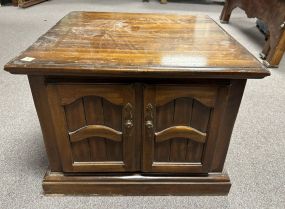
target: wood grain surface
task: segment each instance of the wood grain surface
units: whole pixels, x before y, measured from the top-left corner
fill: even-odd
[[[86,195],[105,195],[109,196],[116,195],[134,195],[138,196],[163,195],[177,195],[181,196],[196,195],[227,195],[231,186],[230,180],[227,174],[221,173],[212,173],[206,176],[202,175],[192,176],[149,176],[137,174],[113,174],[112,176],[104,174],[89,176],[84,175],[80,176],[76,176],[66,175],[60,172],[47,172],[44,178],[43,187],[45,194]]]
[[[106,13],[86,12],[72,12],[66,16],[22,54],[7,64],[4,69],[13,73],[28,74],[57,75],[121,76],[158,77],[174,76],[179,77],[189,77],[242,78],[262,78],[270,73],[243,47],[218,26],[215,22],[206,16],[194,16],[159,14]]]

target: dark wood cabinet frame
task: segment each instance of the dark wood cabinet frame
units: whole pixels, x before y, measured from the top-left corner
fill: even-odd
[[[40,76],[29,76],[31,88],[43,132],[50,165],[50,170],[44,180],[43,186],[46,193],[84,193],[88,191],[93,193],[108,194],[144,194],[143,190],[147,188],[151,190],[150,195],[156,192],[161,195],[172,194],[225,194],[229,191],[230,183],[228,176],[222,171],[234,122],[237,114],[246,80],[209,80],[205,79],[195,80],[174,80],[168,84],[151,78],[144,83],[137,82],[132,79],[132,83],[99,83],[81,82],[86,79],[81,78],[76,82],[56,77],[52,78]],[[71,144],[71,136],[68,130],[67,119],[64,106],[76,101],[85,96],[99,96],[122,106],[130,105],[132,109],[132,117],[122,121],[121,127],[127,129],[126,124],[131,119],[131,130],[125,130],[121,133],[123,144],[122,150],[123,156],[122,160],[94,162],[90,161],[74,162]],[[206,111],[209,116],[209,121],[204,136],[201,131],[189,126],[171,126],[163,131],[157,132],[156,126],[166,121],[156,121],[161,119],[156,117],[156,108],[179,98],[190,98],[201,106],[206,106],[199,113],[209,107],[211,112]],[[174,138],[178,138],[172,143],[188,138],[203,144],[200,161],[192,162],[190,158],[182,162],[160,162],[154,159],[155,149],[162,149],[162,152],[167,153],[167,149],[155,146],[155,140],[168,141]],[[78,129],[83,133],[76,138],[82,139],[97,136],[116,139],[117,131],[104,130],[100,131],[100,127],[94,132],[86,130],[88,126],[84,125]],[[113,174],[112,180],[119,184],[127,184],[130,189],[126,191],[123,187],[114,189],[107,182],[112,177],[108,177],[108,172]],[[90,140],[88,145],[80,151],[81,156],[87,153],[91,145]],[[168,152],[168,156],[179,153],[179,148],[172,145],[172,153]],[[156,181],[163,181],[165,185],[158,186],[154,191],[152,185]],[[163,190],[173,183],[177,184],[175,189]],[[213,185],[214,190],[208,190],[202,183]],[[106,191],[96,184],[108,186],[110,190]],[[182,109],[180,113],[186,115],[183,111],[183,106],[177,106],[177,110]],[[74,123],[79,123],[79,117],[72,119]],[[78,177],[68,175],[68,173],[78,173]],[[174,117],[169,111],[165,117]],[[77,187],[78,181],[82,185],[82,189]],[[184,188],[181,181],[190,186]],[[141,179],[134,184],[133,180],[137,178]],[[129,175],[130,181],[124,179]],[[198,125],[204,122],[197,121]],[[178,115],[181,121],[182,115]],[[94,183],[94,187],[88,187]],[[114,116],[113,120],[119,119]],[[82,174],[87,172],[88,176]],[[203,177],[205,181],[199,180]]]
[[[247,79],[252,78],[262,78],[269,75],[268,71],[238,43],[208,17],[158,14],[99,13],[91,12],[73,12],[65,17],[28,49],[4,67],[11,73],[28,75],[32,93],[42,130],[50,167],[43,180],[43,189],[46,194],[84,194],[107,195],[227,195],[231,186],[230,180],[223,168],[233,128]]]

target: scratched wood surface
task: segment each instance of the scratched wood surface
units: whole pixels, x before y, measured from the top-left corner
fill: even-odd
[[[106,13],[86,12],[71,12],[40,38],[29,48],[5,66],[5,70],[15,73],[26,74],[57,75],[66,75],[115,76],[119,74],[131,76],[167,76],[172,75],[176,77],[200,77],[239,78],[260,78],[269,75],[268,71],[244,48],[224,31],[212,20],[205,16],[194,16],[159,14]]]

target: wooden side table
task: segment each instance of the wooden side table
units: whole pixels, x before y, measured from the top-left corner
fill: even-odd
[[[244,10],[249,18],[257,17],[262,20],[267,24],[269,31],[269,36],[263,49],[260,55],[264,60],[264,64],[268,67],[278,67],[279,64],[283,56],[285,49],[285,0],[269,0],[271,1],[263,0],[226,0],[223,10],[220,17],[222,23],[228,23],[233,9],[238,7]]]
[[[50,166],[43,182],[43,188],[46,194],[89,194],[112,195],[223,195],[228,193],[231,185],[228,175],[223,171],[223,167],[232,131],[247,79],[262,78],[269,75],[268,71],[247,51],[224,31],[212,20],[204,16],[186,16],[178,15],[78,12],[72,12],[65,17],[28,49],[5,65],[5,70],[15,74],[27,74],[41,126]]]

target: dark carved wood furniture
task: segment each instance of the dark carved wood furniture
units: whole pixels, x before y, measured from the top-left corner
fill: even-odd
[[[65,17],[28,49],[5,66],[5,70],[15,74],[27,74],[41,126],[49,162],[49,170],[44,178],[43,187],[45,193],[52,194],[153,195],[228,194],[231,185],[228,175],[222,171],[234,123],[239,107],[247,79],[262,78],[270,74],[258,61],[208,17],[171,15],[80,12],[73,12]]]
[[[281,60],[285,50],[285,1],[283,0],[230,0],[226,0],[223,10],[220,17],[222,23],[228,23],[233,9],[238,7],[244,10],[249,18],[256,17],[260,19],[266,23],[268,27],[269,31],[269,36],[261,54],[261,58],[265,59],[264,64],[269,67],[277,67]]]
[[[20,8],[25,8],[41,3],[45,1],[48,1],[46,0],[12,0],[12,4],[15,6],[22,7]]]

